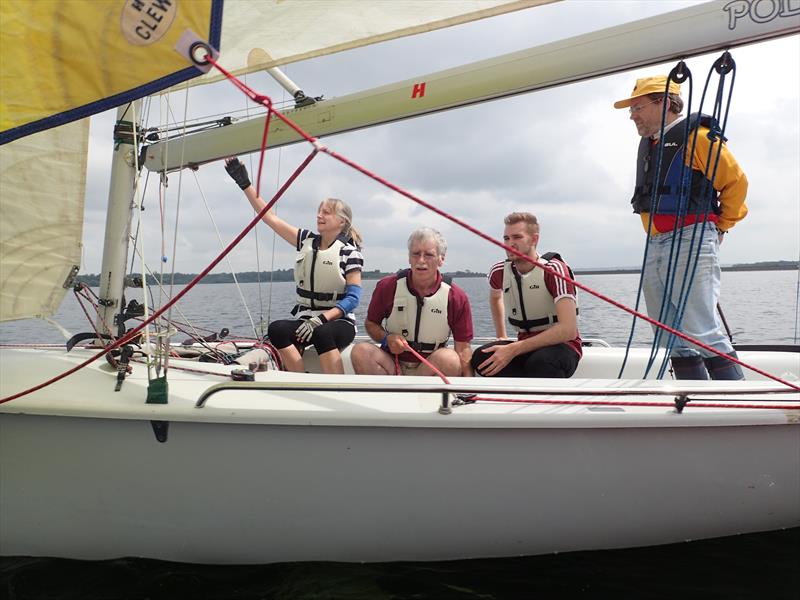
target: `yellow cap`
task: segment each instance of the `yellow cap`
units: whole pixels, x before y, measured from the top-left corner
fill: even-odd
[[[662,75],[637,79],[636,83],[630,97],[613,103],[616,109],[630,107],[632,99],[642,96],[654,93],[658,93],[663,94],[667,85],[667,77]],[[680,93],[680,85],[673,81],[669,81],[669,93],[679,95]]]

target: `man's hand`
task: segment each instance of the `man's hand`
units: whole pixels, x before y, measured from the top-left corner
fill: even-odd
[[[484,349],[483,352],[493,354],[478,366],[479,373],[484,376],[493,376],[499,373],[502,369],[506,367],[516,355],[515,346],[516,344],[513,342],[509,344],[498,344]]]
[[[404,338],[398,334],[387,334],[385,344],[381,344],[383,348],[393,354],[401,354],[408,348]]]
[[[243,191],[252,185],[251,184],[248,173],[244,165],[240,162],[238,158],[234,157],[225,160],[225,169]]]
[[[302,343],[306,343],[311,340],[314,330],[319,326],[328,321],[325,316],[321,314],[306,320],[296,329],[295,334],[296,338]]]

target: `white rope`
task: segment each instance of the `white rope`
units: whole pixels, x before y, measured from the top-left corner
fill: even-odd
[[[259,228],[254,228],[253,232],[256,251],[256,262],[258,286],[259,306],[259,311],[260,321],[258,326],[258,330],[262,339],[265,334],[265,323],[268,325],[271,320],[271,310],[273,295],[274,269],[276,234],[273,229],[272,234],[270,264],[270,277],[268,289],[267,318],[264,320],[264,305],[262,293],[263,284],[261,278],[259,232]],[[249,119],[251,115],[250,103],[247,97],[243,97],[245,104],[244,110],[246,118]],[[253,153],[249,154],[250,173],[256,174],[253,162]],[[281,155],[281,151],[279,148],[278,159],[278,166],[277,175],[279,178],[280,173]],[[247,74],[244,74],[244,83],[247,84]],[[285,89],[283,95],[282,104],[285,104]],[[277,206],[272,209],[277,216]],[[254,213],[258,212],[254,208]]]
[[[173,307],[179,315],[180,317],[189,328],[193,334],[193,337],[200,339],[204,336],[197,329],[191,322],[190,317],[184,313],[180,307],[179,303],[176,303]],[[144,256],[139,248],[134,248],[136,255],[141,258],[143,265],[147,272],[156,283],[159,288],[163,288],[162,283],[158,281],[157,273],[148,267],[146,264]],[[168,300],[173,299],[166,290],[162,290]],[[147,310],[145,306],[145,311]]]
[[[253,331],[254,336],[258,339],[260,338],[240,285],[235,271],[228,255],[225,259],[231,271],[237,291],[240,297]],[[196,173],[193,173],[196,184],[201,197],[217,236],[221,249],[225,249],[225,246],[205,194]]]
[[[177,245],[181,201],[182,197],[182,180],[183,170],[181,169],[178,176],[178,187],[176,195],[175,220],[173,234],[170,275],[169,298],[174,296],[174,278],[178,244]],[[165,228],[164,219],[166,199],[167,179],[165,171],[160,179],[161,196],[163,200],[162,207],[162,250],[160,259],[161,271],[160,290],[163,280],[163,267],[166,262]],[[182,126],[181,166],[184,162],[186,139],[186,117],[188,110],[188,85],[185,85],[184,106]],[[169,93],[164,95],[165,109],[164,121],[169,124],[171,116],[174,123],[178,123],[172,112]],[[170,336],[167,335],[160,340],[165,350],[165,376],[169,366],[170,352],[168,351],[170,344]],[[166,314],[166,322],[170,323],[172,316],[172,306]]]
[[[138,166],[138,143],[137,120],[135,112],[135,102],[131,102],[134,155],[134,167],[135,171],[134,188],[134,196],[136,204],[138,217],[136,243],[144,247],[144,235],[145,229],[143,226],[142,211],[142,202],[139,183],[140,183],[141,175]],[[145,322],[149,317],[145,272],[146,268],[144,261],[144,256],[135,245],[134,251],[139,253],[141,257],[142,292]],[[151,370],[153,366],[154,359],[149,354],[146,362],[147,366],[148,381],[151,381]],[[145,342],[147,347],[150,348],[150,328],[148,325],[144,330]],[[155,375],[158,376],[158,370]]]
[[[174,296],[174,284],[175,258],[177,246],[178,218],[182,193],[182,179],[183,169],[179,169],[179,182],[178,186],[175,229],[173,245],[172,278],[170,285],[169,296]],[[235,284],[255,337],[260,338],[239,282],[229,257],[225,258],[230,268]],[[193,173],[195,182],[220,243],[220,247],[224,249],[225,246],[206,197],[195,172]],[[184,135],[182,140],[180,165],[184,166],[184,157],[186,142],[185,130],[187,121],[185,117],[188,113],[188,87],[187,85],[185,98],[183,126]],[[173,113],[167,98],[166,102],[167,110],[174,124],[178,122]],[[171,320],[171,308],[166,320]]]

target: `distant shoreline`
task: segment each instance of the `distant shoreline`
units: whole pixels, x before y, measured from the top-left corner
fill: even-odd
[[[798,262],[792,263],[788,261],[780,261],[788,264],[764,264],[760,263],[725,265],[721,266],[721,271],[775,271],[798,270]],[[635,268],[597,269],[577,269],[573,272],[577,275],[614,274],[639,274],[640,268]]]
[[[798,261],[767,261],[752,263],[726,265],[721,267],[723,271],[774,271],[795,270],[799,268]],[[242,272],[236,274],[236,278],[240,283],[293,281],[293,270],[285,269],[272,272]],[[639,266],[601,269],[575,269],[575,275],[637,274],[641,271]],[[211,273],[199,282],[203,284],[226,283],[234,283],[232,273]],[[454,279],[465,278],[486,278],[486,273],[467,271],[445,272],[445,275]],[[80,274],[76,279],[92,287],[98,287],[100,276],[96,274]],[[177,286],[187,284],[195,278],[197,274],[175,273],[174,282]],[[366,280],[377,280],[392,273],[376,270],[362,272],[362,277]],[[149,275],[147,283],[152,284],[157,282]],[[172,276],[165,276],[165,281],[170,281]]]

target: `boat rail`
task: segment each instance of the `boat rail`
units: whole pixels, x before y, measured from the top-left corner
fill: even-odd
[[[671,385],[624,388],[591,387],[581,388],[530,386],[501,386],[488,384],[466,385],[437,383],[429,384],[419,383],[389,384],[361,383],[301,382],[283,381],[267,382],[245,381],[232,381],[212,385],[201,394],[195,404],[195,408],[203,408],[210,397],[220,392],[233,390],[246,391],[315,392],[403,393],[426,393],[441,394],[442,399],[439,409],[440,414],[451,414],[455,403],[468,403],[476,396],[476,392],[492,394],[527,395],[531,394],[580,397],[615,396],[671,396],[679,413],[689,401],[700,401],[702,398],[690,398],[690,395],[727,396],[756,396],[780,394],[798,394],[796,390],[784,388],[732,387],[709,389],[694,387],[680,387]],[[788,402],[797,400],[770,398],[770,401]]]

